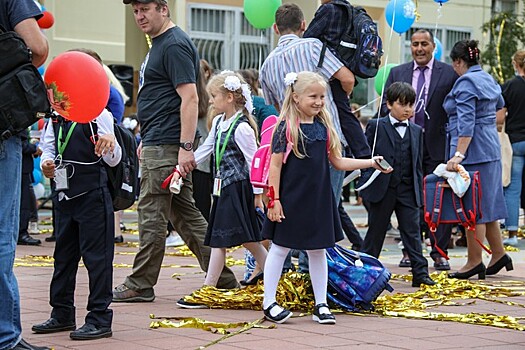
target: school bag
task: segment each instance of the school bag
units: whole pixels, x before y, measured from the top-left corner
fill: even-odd
[[[13,31],[7,31],[0,25],[0,97],[0,140],[5,140],[14,135],[27,128],[50,113],[50,104],[48,99],[47,90],[40,74],[37,69],[32,63],[32,55],[31,51],[20,36]]]
[[[120,125],[114,123],[114,133],[116,140],[121,147],[122,151],[122,157],[120,162],[115,167],[111,167],[104,163],[105,168],[108,176],[108,186],[112,199],[114,211],[125,210],[133,205],[139,193],[139,183],[138,178],[139,162],[137,154],[137,143],[135,137],[131,131]],[[88,127],[84,127],[84,131],[90,135],[91,132],[88,124],[82,124]],[[97,135],[97,123],[91,123],[93,127],[93,132]]]
[[[374,309],[372,302],[385,290],[392,292],[393,288],[389,283],[391,276],[390,271],[376,258],[366,254],[346,249],[336,244],[333,248],[327,248],[326,252],[328,267],[328,280],[327,299],[337,306],[349,311],[369,311]]]
[[[338,44],[330,48],[337,53],[338,57],[347,68],[352,71],[354,75],[365,79],[375,77],[378,71],[383,53],[382,46],[382,41],[378,33],[377,25],[375,23],[362,6],[355,7],[345,1],[343,2],[332,2],[336,6],[343,7],[347,14],[347,25],[346,30],[342,32]],[[328,44],[325,40],[324,43],[318,67],[322,67],[325,51]]]
[[[445,178],[432,174],[425,176],[423,185],[424,191],[424,219],[433,235],[440,224],[459,224],[463,226],[467,229],[475,232],[476,223],[482,216],[481,204],[482,196],[482,191],[479,171],[469,172],[471,181],[470,186],[462,197],[458,197],[448,184]],[[490,250],[474,235],[475,240],[490,254]],[[448,256],[435,244],[436,250],[444,257],[448,260]]]
[[[260,145],[253,157],[250,172],[250,181],[254,187],[263,188],[268,188],[268,179],[271,155],[271,144],[273,132],[278,121],[278,117],[274,115],[270,115],[264,120],[261,128],[260,139]]]

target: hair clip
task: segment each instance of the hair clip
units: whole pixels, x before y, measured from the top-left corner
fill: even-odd
[[[253,114],[252,113],[254,109],[253,104],[250,87],[249,86],[248,84],[241,84],[241,88],[242,94],[245,99],[245,107],[249,114]]]
[[[291,73],[287,73],[284,79],[285,85],[288,86],[292,86],[297,80],[298,74],[294,72],[289,72]]]
[[[226,89],[233,92],[241,88],[241,83],[240,79],[236,76],[227,76],[223,85]]]

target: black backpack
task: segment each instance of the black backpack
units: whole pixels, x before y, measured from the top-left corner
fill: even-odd
[[[338,45],[332,48],[337,54],[342,63],[357,76],[365,79],[375,77],[378,71],[383,53],[382,46],[382,41],[378,33],[377,26],[363,7],[355,7],[346,2],[333,2],[333,4],[344,7],[348,18],[347,22],[348,26],[345,32],[341,33]],[[319,66],[322,66],[322,62],[327,44],[325,40]]]
[[[133,205],[139,192],[138,172],[139,168],[139,162],[137,154],[137,143],[135,137],[131,131],[120,125],[114,123],[114,133],[116,140],[122,148],[122,156],[121,160],[117,166],[113,167],[108,166],[104,163],[107,174],[109,179],[108,186],[112,199],[114,211],[125,210]],[[83,124],[88,127],[83,129],[89,138],[91,132],[88,124]],[[97,123],[91,123],[93,127],[93,132],[97,135]]]
[[[0,141],[5,140],[14,135],[27,128],[50,113],[50,104],[48,99],[47,90],[40,74],[37,69],[32,63],[32,53],[23,40],[18,34],[12,31],[7,31],[0,25]]]

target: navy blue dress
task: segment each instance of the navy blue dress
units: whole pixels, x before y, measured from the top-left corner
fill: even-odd
[[[327,128],[316,119],[313,124],[300,124],[300,127],[305,136],[304,149],[299,141],[301,153],[306,155],[303,159],[299,159],[292,151],[289,156],[286,163],[282,166],[279,195],[285,218],[281,223],[265,220],[262,232],[264,238],[272,240],[276,245],[294,249],[309,250],[329,248],[334,246],[336,242],[343,239],[343,234],[334,196],[331,188],[327,147]],[[285,123],[283,120],[274,134],[272,144],[273,153],[283,153],[286,149]]]

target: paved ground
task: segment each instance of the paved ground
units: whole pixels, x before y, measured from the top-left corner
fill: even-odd
[[[18,246],[16,271],[20,287],[24,338],[35,344],[52,346],[56,349],[200,349],[208,346],[215,350],[244,349],[416,349],[525,349],[525,331],[479,325],[414,318],[342,314],[337,314],[337,325],[323,326],[312,321],[309,315],[293,318],[285,324],[272,328],[252,328],[238,334],[239,328],[232,329],[229,337],[196,328],[167,328],[151,329],[149,315],[168,317],[197,317],[205,321],[225,323],[254,322],[262,317],[262,311],[217,309],[211,310],[180,310],[175,304],[178,299],[201,286],[205,275],[195,266],[196,260],[190,257],[175,256],[176,248],[169,248],[164,261],[167,266],[162,268],[159,283],[155,288],[156,300],[152,303],[116,303],[112,305],[114,312],[113,337],[101,340],[82,342],[70,340],[67,332],[50,335],[31,334],[31,324],[46,320],[49,315],[48,293],[52,266],[35,266],[34,260],[27,266],[22,266],[28,255],[52,256],[54,243],[44,242],[41,247]],[[501,273],[486,280],[491,287],[506,286],[508,291],[521,292],[521,296],[509,297],[502,294],[495,299],[503,302],[480,300],[461,300],[429,309],[438,320],[448,313],[462,314],[475,313],[515,316],[525,327],[525,249],[525,240],[520,241],[521,252],[509,252],[514,262],[514,271]],[[136,247],[116,246],[115,264],[122,264],[114,270],[114,285],[121,283],[130,271]],[[76,300],[78,325],[83,324],[87,294],[87,277],[85,269],[80,268],[77,280]],[[406,274],[408,270],[396,267],[401,255],[393,238],[387,238],[381,259],[395,274]],[[396,293],[412,293],[418,290],[402,279],[393,279],[392,284]],[[465,248],[457,248],[450,251],[452,268],[459,268],[465,259]],[[358,225],[366,222],[365,213],[362,207],[346,205],[347,210]],[[124,220],[128,228],[136,228],[136,212],[126,212]],[[408,295],[401,295],[394,303],[400,305],[411,300]],[[243,259],[243,250],[237,250],[230,254],[236,259]],[[138,237],[128,231],[125,235],[126,241],[136,241]],[[232,268],[241,279],[244,267],[237,265]],[[43,209],[40,214],[44,223],[48,220],[49,212]],[[434,298],[445,295],[449,289],[437,290]],[[263,322],[262,326],[269,326],[270,322]],[[348,241],[343,241],[342,246],[348,246]],[[41,234],[38,238],[42,239],[48,235]],[[483,316],[477,323],[484,323]],[[47,265],[46,261],[35,264]],[[517,281],[513,286],[509,280]],[[411,316],[419,316],[413,311]]]

